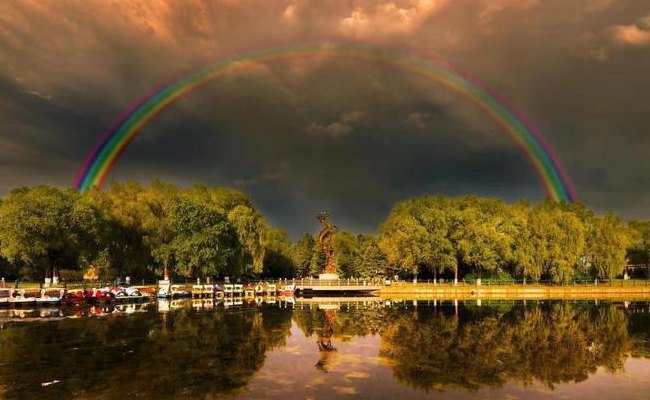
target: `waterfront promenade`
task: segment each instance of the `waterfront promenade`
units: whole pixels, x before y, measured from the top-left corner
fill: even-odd
[[[642,299],[646,300],[650,299],[650,282],[631,283],[618,281],[618,282],[596,284],[556,285],[536,285],[532,284],[526,285],[519,284],[511,285],[478,285],[460,284],[456,286],[452,284],[444,284],[399,282],[389,286],[384,286],[379,290],[379,294],[382,298],[435,299],[526,299],[534,300],[555,299]]]

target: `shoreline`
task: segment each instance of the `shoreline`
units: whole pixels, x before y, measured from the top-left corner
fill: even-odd
[[[510,285],[504,286],[457,286],[422,284],[410,284],[406,283],[383,287],[377,292],[380,297],[388,299],[447,299],[452,300],[459,299],[526,300],[603,300],[607,299],[626,300],[650,300],[650,285],[628,286],[611,286],[607,285],[579,286]]]

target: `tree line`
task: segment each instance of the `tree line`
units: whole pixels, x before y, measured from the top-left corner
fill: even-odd
[[[307,233],[293,243],[285,232],[268,224],[246,194],[232,189],[197,185],[185,188],[158,181],[146,186],[132,182],[116,183],[105,190],[95,189],[85,193],[43,185],[12,190],[0,202],[0,276],[38,281],[54,275],[77,281],[90,271],[102,279],[128,276],[138,279],[152,279],[166,275],[174,277],[308,277],[323,272],[324,255],[313,233]],[[650,221],[624,222],[612,213],[599,216],[583,205],[552,202],[507,204],[499,200],[468,196],[455,198],[422,196],[397,203],[375,235],[355,234],[341,229],[333,238],[334,257],[340,277],[413,276],[430,279],[469,280],[492,277],[530,281],[548,280],[559,284],[578,279],[611,279],[622,274],[628,261],[640,264],[647,263],[650,250]]]

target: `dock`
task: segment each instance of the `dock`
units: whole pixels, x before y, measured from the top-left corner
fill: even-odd
[[[359,295],[372,293],[380,290],[384,286],[379,284],[374,284],[367,281],[356,279],[342,279],[332,280],[310,279],[297,279],[292,281],[295,286],[296,293],[300,296],[309,296],[313,294],[359,294]]]

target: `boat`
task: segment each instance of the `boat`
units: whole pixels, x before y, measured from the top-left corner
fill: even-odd
[[[234,285],[232,284],[225,284],[224,287],[224,295],[227,296],[233,296],[234,294]]]
[[[260,282],[261,283],[256,284],[254,289],[255,295],[256,296],[264,296],[262,295],[266,294],[266,289],[264,284]]]
[[[193,294],[189,291],[184,289],[182,285],[171,285],[170,289],[170,293],[172,298],[185,298],[193,296],[191,295]]]
[[[158,281],[158,290],[156,296],[158,298],[166,298],[171,297],[171,284],[170,280],[166,279]]]
[[[22,289],[17,292],[15,290],[13,293],[13,297],[10,297],[9,302],[12,306],[19,306],[34,305],[36,302],[36,298],[32,296],[26,297],[25,295],[25,291],[26,290]]]
[[[4,306],[8,306],[10,304],[9,300],[12,296],[12,290],[14,289],[6,289],[2,288],[4,289],[0,289],[0,307]]]
[[[214,297],[217,298],[223,298],[225,294],[224,288],[220,286],[217,284],[215,284],[214,287]]]
[[[290,307],[293,308],[296,302],[295,299],[296,298],[292,295],[283,295],[281,294],[278,298],[279,304],[281,308],[286,308]]]
[[[62,301],[67,304],[78,304],[85,303],[90,294],[87,290],[81,289],[65,292],[62,298]]]
[[[290,284],[286,285],[281,289],[279,294],[280,296],[289,297],[293,297],[296,289],[296,285],[294,284]]]
[[[236,296],[242,296],[244,291],[243,286],[242,284],[234,284],[233,287],[233,294]]]
[[[115,300],[120,303],[129,303],[145,301],[149,299],[149,296],[141,293],[137,288],[133,287],[128,287],[124,288],[122,287],[118,287],[111,290],[111,291],[115,297]]]
[[[35,299],[36,306],[37,305],[43,306],[58,305],[61,303],[64,292],[65,291],[61,289],[58,296],[51,296],[46,293],[45,289],[40,289],[40,296]]]
[[[106,288],[93,288],[89,297],[87,297],[87,300],[92,303],[107,303],[114,302],[116,297],[114,293],[112,293],[110,289]]]
[[[251,298],[255,296],[255,286],[254,286],[251,284],[246,284],[243,289],[244,293],[244,296],[247,297]]]

